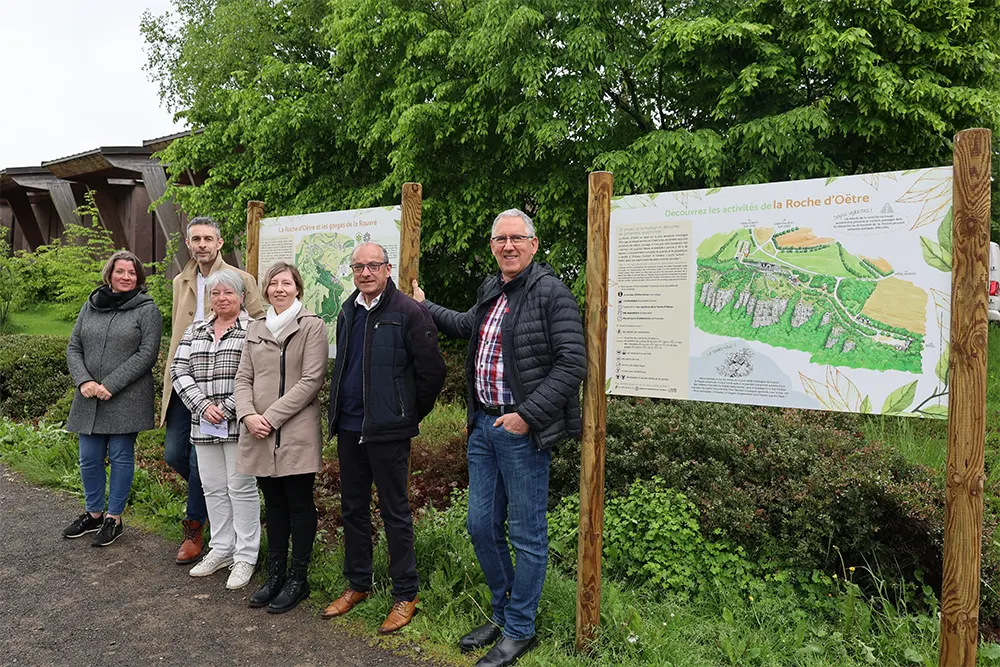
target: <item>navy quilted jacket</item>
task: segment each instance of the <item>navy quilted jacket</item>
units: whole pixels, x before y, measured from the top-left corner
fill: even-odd
[[[446,366],[437,344],[437,330],[426,308],[398,290],[390,278],[387,283],[381,299],[368,315],[365,332],[363,365],[364,399],[363,441],[373,442],[398,440],[417,436],[419,422],[431,411],[444,382]],[[336,356],[331,387],[328,418],[331,436],[336,435],[341,377],[343,373],[348,337],[352,330],[357,289],[345,302],[338,316],[336,336]]]
[[[529,424],[531,437],[538,448],[547,448],[567,437],[579,437],[581,430],[579,387],[586,374],[586,358],[583,328],[579,308],[572,294],[547,265],[533,262],[511,282],[504,283],[499,272],[484,281],[478,291],[477,302],[469,311],[462,313],[425,301],[439,330],[449,336],[470,339],[466,367],[468,418],[470,429],[476,408],[474,362],[479,341],[479,330],[490,307],[502,290],[508,298],[508,312],[501,323],[501,340],[505,374],[517,407],[517,413]]]

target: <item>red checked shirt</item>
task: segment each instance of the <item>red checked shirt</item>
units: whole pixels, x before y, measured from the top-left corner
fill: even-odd
[[[487,406],[508,405],[514,404],[513,397],[504,378],[504,368],[501,343],[501,325],[504,315],[508,312],[506,295],[501,293],[484,319],[479,332],[479,342],[475,362],[476,375],[475,380],[477,397],[480,403]]]

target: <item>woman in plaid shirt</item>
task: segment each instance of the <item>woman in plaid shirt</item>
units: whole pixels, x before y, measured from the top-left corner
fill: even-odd
[[[192,414],[190,441],[194,444],[206,499],[211,529],[210,552],[189,572],[192,577],[204,577],[226,567],[232,569],[226,585],[230,589],[240,589],[249,582],[257,561],[260,538],[260,502],[254,476],[236,472],[239,424],[236,418],[235,380],[249,324],[252,320],[243,306],[245,287],[242,277],[233,270],[221,270],[209,275],[206,284],[214,314],[189,326],[180,342],[170,369],[173,388]]]

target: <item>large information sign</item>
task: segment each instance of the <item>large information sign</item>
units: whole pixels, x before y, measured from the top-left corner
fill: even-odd
[[[608,393],[617,394],[857,412],[947,417],[951,273],[952,167],[942,167],[868,175],[621,197],[611,202],[607,378]]]
[[[365,242],[376,242],[385,247],[392,265],[391,279],[398,282],[398,270],[401,221],[401,206],[299,215],[263,219],[260,224],[259,245],[259,264],[262,277],[273,262],[282,260],[294,263],[301,273],[304,285],[303,303],[305,307],[322,317],[327,326],[331,357],[334,353],[336,320],[343,302],[355,289],[350,263],[351,254],[356,246]]]

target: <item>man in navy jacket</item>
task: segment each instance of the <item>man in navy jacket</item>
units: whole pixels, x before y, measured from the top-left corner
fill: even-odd
[[[412,517],[407,494],[410,439],[418,433],[419,422],[430,412],[443,385],[446,369],[437,341],[437,330],[427,309],[396,289],[390,277],[391,268],[385,248],[375,243],[363,243],[356,248],[350,261],[357,289],[345,302],[337,319],[336,354],[329,408],[330,434],[337,434],[341,481],[341,495],[345,548],[344,573],[350,587],[322,613],[328,618],[344,614],[367,597],[372,586],[371,485],[376,484],[390,557],[389,571],[395,602],[379,633],[393,632],[409,623],[416,611],[418,584],[414,547]]]

